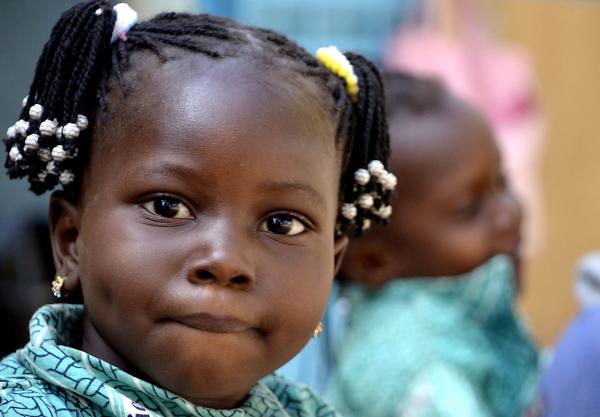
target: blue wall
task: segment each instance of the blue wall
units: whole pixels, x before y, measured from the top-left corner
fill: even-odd
[[[272,29],[285,34],[312,52],[322,46],[336,45],[341,51],[350,50],[362,53],[378,62],[387,35],[400,21],[404,10],[405,0],[311,0],[293,1],[271,0],[202,0],[202,9],[209,13],[231,17],[244,23]]]

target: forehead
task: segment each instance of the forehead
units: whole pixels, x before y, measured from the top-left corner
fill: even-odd
[[[290,127],[292,122],[302,121],[303,132],[298,132],[299,135],[325,139],[324,146],[335,147],[334,122],[329,101],[318,83],[282,66],[268,65],[263,58],[254,60],[249,56],[234,58],[211,59],[197,54],[184,54],[175,49],[173,58],[161,64],[154,55],[147,53],[135,53],[132,58],[132,70],[127,75],[127,83],[132,86],[131,93],[124,97],[118,93],[109,95],[109,119],[120,119],[119,123],[140,123],[150,115],[170,118],[172,122],[192,119],[201,120],[207,125],[232,127],[241,123],[261,128]]]
[[[126,175],[138,165],[153,166],[160,160],[186,165],[193,170],[199,166],[211,168],[202,172],[203,177],[233,174],[241,166],[253,165],[252,172],[262,176],[277,175],[280,180],[294,182],[307,179],[324,194],[337,198],[337,188],[340,168],[335,143],[335,129],[329,113],[323,108],[318,87],[294,78],[282,78],[280,72],[250,65],[247,61],[236,59],[210,60],[202,57],[175,59],[162,64],[152,57],[139,55],[134,62],[135,70],[127,77],[134,90],[125,98],[118,90],[110,92],[108,115],[98,126],[94,137],[90,167],[95,181],[102,177],[99,173],[110,168]]]
[[[437,188],[448,187],[451,192],[453,187],[465,187],[474,182],[487,179],[499,169],[499,154],[489,126],[476,112],[457,100],[446,97],[444,104],[439,110],[415,116],[405,116],[392,118],[390,125],[391,144],[392,148],[391,166],[398,176],[401,183],[411,185],[415,193],[423,193]]]

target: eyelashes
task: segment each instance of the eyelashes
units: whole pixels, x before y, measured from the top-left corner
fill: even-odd
[[[293,236],[299,235],[303,233],[308,229],[304,222],[290,214],[284,213],[277,213],[271,215],[259,224],[259,231],[270,232],[278,235]]]
[[[309,230],[313,229],[308,221],[302,216],[286,212],[278,212],[267,215],[259,224],[257,230],[263,232],[271,233],[276,235],[289,236],[295,236],[303,234]],[[172,196],[164,195],[162,196],[156,196],[145,202],[141,205],[147,212],[163,221],[171,219],[176,220],[193,220],[195,217],[191,208],[180,199]]]
[[[172,219],[193,219],[194,217],[190,209],[180,200],[174,197],[166,196],[159,196],[148,201],[141,206],[152,214],[163,218]]]

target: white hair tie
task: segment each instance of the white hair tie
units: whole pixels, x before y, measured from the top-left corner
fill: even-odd
[[[127,32],[138,22],[138,15],[136,11],[131,8],[127,3],[119,3],[112,8],[116,14],[116,19],[111,38],[111,43],[113,43],[120,39],[125,40]],[[95,11],[96,15],[101,15],[104,10],[100,8]]]

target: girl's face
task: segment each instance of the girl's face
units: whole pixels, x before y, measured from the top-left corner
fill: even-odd
[[[255,383],[294,356],[310,338],[324,310],[337,263],[345,246],[345,239],[334,241],[340,168],[334,142],[334,124],[318,101],[316,87],[307,82],[283,82],[283,77],[255,68],[237,59],[213,60],[193,56],[160,64],[140,55],[135,62],[135,91],[124,100],[117,91],[109,96],[110,120],[97,128],[79,202],[75,207],[55,195],[53,205],[53,237],[59,268],[72,282],[80,280],[85,303],[84,350],[197,403],[211,408],[230,408],[241,402]]]
[[[472,270],[496,254],[512,252],[518,247],[521,215],[518,202],[506,187],[502,176],[499,153],[489,128],[476,114],[459,102],[448,97],[439,113],[400,117],[391,120],[390,128],[392,149],[391,168],[398,178],[398,184],[393,203],[393,213],[388,227],[375,227],[365,238],[351,244],[344,262],[341,278],[372,286],[376,286],[399,277],[427,277],[459,275]]]
[[[392,166],[399,178],[399,188],[396,195],[390,229],[383,232],[392,236],[396,243],[398,268],[404,276],[416,275],[423,276],[458,275],[474,269],[495,254],[510,252],[518,245],[521,212],[517,201],[506,187],[502,173],[499,153],[488,126],[473,112],[457,101],[448,100],[444,112],[413,123],[405,120],[403,124],[392,125],[393,159]]]

